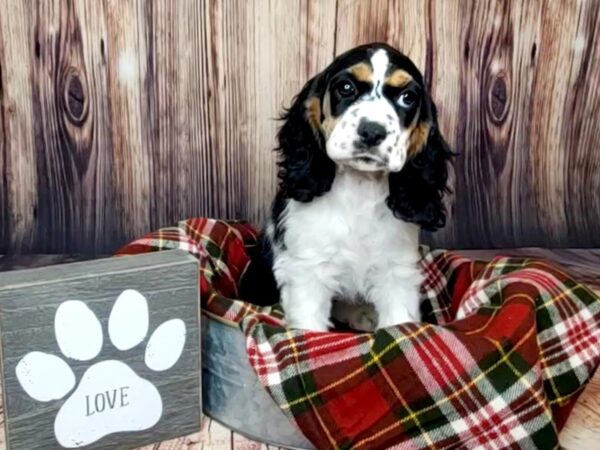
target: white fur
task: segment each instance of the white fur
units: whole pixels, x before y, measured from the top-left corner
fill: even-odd
[[[330,192],[306,204],[289,199],[281,219],[284,229],[283,242],[274,243],[274,273],[281,291],[281,299],[289,327],[323,331],[328,329],[332,300],[339,299],[348,302],[368,302],[373,304],[379,316],[378,326],[383,327],[419,319],[419,287],[422,277],[418,268],[418,226],[396,219],[385,203],[388,192],[388,181],[386,172],[361,172],[340,165]],[[269,224],[267,234],[273,236],[273,224]]]
[[[401,128],[392,105],[384,98],[373,98],[369,97],[356,102],[346,110],[334,128],[326,144],[326,150],[329,157],[339,164],[346,165],[362,171],[379,171],[384,169],[390,172],[396,172],[401,170],[405,163],[408,151],[410,132]],[[356,159],[361,154],[356,154],[354,143],[358,138],[357,129],[362,118],[367,118],[372,121],[378,122],[384,125],[388,133],[386,137],[376,148],[363,152],[372,156],[381,158],[381,165],[365,163]]]
[[[377,94],[381,95],[386,73],[388,69],[389,63],[389,58],[386,51],[383,49],[379,49],[372,55],[370,60],[373,71],[373,80],[374,90]]]
[[[371,63],[373,70],[373,87],[371,91],[366,93],[345,111],[336,124],[327,140],[326,150],[329,157],[338,164],[345,165],[363,171],[375,171],[386,170],[390,172],[397,172],[401,170],[406,160],[409,144],[410,131],[401,128],[394,107],[382,94],[382,90],[389,63],[389,59],[385,50],[381,49],[375,52],[371,58]],[[362,155],[357,153],[354,143],[358,140],[357,128],[363,118],[383,125],[387,132],[387,136],[377,147],[364,151],[364,155],[374,158],[375,162],[366,162],[356,159]]]

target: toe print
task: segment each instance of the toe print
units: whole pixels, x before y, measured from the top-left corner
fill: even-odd
[[[185,342],[185,325],[183,321],[179,319],[174,319],[166,322],[158,327],[149,339],[145,354],[145,362],[148,367],[155,371],[162,371],[171,368],[177,361],[182,353]],[[170,345],[163,345],[168,342]]]
[[[94,314],[85,303],[78,301],[66,301],[60,305],[56,312],[55,319],[55,329],[56,339],[60,349],[64,356],[81,361],[86,361],[95,358],[101,351],[103,339],[101,325]]]
[[[123,351],[128,350],[140,344],[147,335],[149,323],[149,317],[147,301],[140,293],[134,290],[128,289],[122,293],[117,299],[110,314],[108,330],[111,341],[116,348]],[[134,321],[130,320],[133,316],[137,319]]]
[[[66,362],[60,358],[54,355],[34,351],[27,354],[20,360],[16,367],[16,372],[17,378],[25,391],[30,397],[38,401],[45,402],[63,398],[66,394],[72,390],[76,383],[75,376],[72,370]]]
[[[86,369],[78,383],[68,361],[56,355],[33,351],[27,354],[18,362],[15,370],[18,381],[27,395],[36,401],[45,402],[63,399],[73,390],[61,407],[55,419],[54,430],[58,443],[65,448],[76,448],[90,444],[110,434],[121,432],[145,430],[155,425],[161,418],[163,411],[162,398],[157,388],[149,381],[141,377],[125,363],[114,359],[96,362]],[[54,326],[58,347],[65,358],[77,361],[88,361],[100,355],[103,344],[103,329],[94,312],[81,301],[65,301],[57,308]],[[133,349],[146,339],[149,329],[149,316],[147,300],[142,294],[134,290],[125,290],[119,295],[110,313],[108,324],[108,334],[111,345],[122,351]],[[180,358],[186,342],[186,326],[182,319],[171,319],[159,325],[148,340],[145,351],[145,364],[152,371],[163,371],[172,368]]]

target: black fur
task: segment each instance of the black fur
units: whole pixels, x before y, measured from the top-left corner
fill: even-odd
[[[247,247],[247,252],[251,261],[249,265],[240,280],[240,297],[246,301],[261,306],[267,306],[275,304],[279,301],[279,293],[272,269],[273,263],[273,258],[271,244],[263,233],[259,238],[255,247]]]
[[[308,202],[330,190],[335,174],[335,163],[326,155],[324,137],[320,131],[313,129],[307,120],[305,103],[312,95],[321,98],[324,80],[317,76],[306,83],[302,90],[294,100],[291,107],[281,116],[284,123],[278,134],[278,150],[280,154],[280,160],[278,164],[279,189],[283,197],[292,199],[302,202]]]
[[[406,162],[402,171],[389,174],[389,195],[386,202],[396,217],[402,220],[418,224],[423,230],[434,231],[445,226],[446,218],[446,212],[443,202],[443,194],[449,191],[447,185],[449,160],[453,155],[440,133],[437,121],[437,112],[432,100],[426,99],[422,113],[422,119],[427,120],[430,124],[429,136],[424,148],[418,153]]]

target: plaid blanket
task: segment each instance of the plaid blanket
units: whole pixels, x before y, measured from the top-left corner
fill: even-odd
[[[422,290],[423,323],[404,324],[368,334],[335,332],[321,333],[287,329],[280,307],[259,308],[237,300],[239,282],[249,264],[246,247],[256,245],[256,231],[247,223],[192,219],[148,235],[122,248],[118,255],[176,248],[187,250],[199,258],[203,312],[213,317],[241,327],[246,336],[248,358],[255,372],[279,407],[319,449],[551,449],[559,447],[558,434],[577,396],[593,374],[600,360],[600,303],[596,295],[559,269],[543,261],[500,257],[488,262],[473,261],[446,251],[426,252],[421,265],[426,277]]]

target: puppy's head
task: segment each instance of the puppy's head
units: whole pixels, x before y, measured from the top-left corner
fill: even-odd
[[[451,154],[438,131],[435,107],[426,91],[422,76],[410,59],[398,51],[385,44],[370,44],[355,48],[339,56],[323,71],[306,84],[283,118],[285,122],[278,136],[282,159],[280,163],[280,186],[286,196],[305,202],[329,190],[335,176],[336,167],[347,167],[364,172],[382,172],[389,175],[390,194],[387,203],[397,217],[418,224],[427,229],[436,229],[444,224],[445,214],[441,200],[447,177],[446,161]]]

